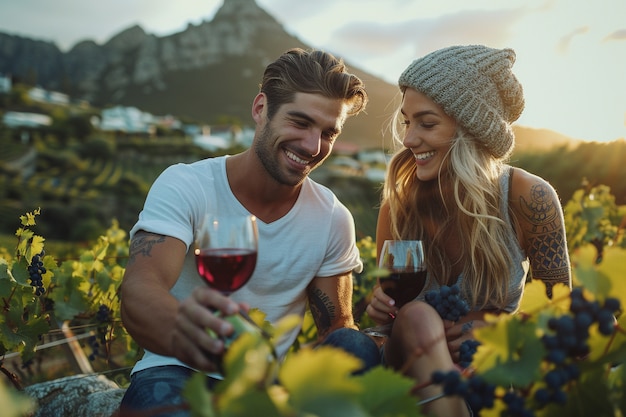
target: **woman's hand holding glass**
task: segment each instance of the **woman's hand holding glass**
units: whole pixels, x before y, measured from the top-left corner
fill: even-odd
[[[371,301],[366,310],[370,318],[378,324],[384,326],[392,322],[399,309],[405,304],[413,299],[420,293],[424,286],[426,278],[426,269],[422,242],[415,240],[386,240],[383,244],[378,263],[381,273],[378,284],[374,289]]]

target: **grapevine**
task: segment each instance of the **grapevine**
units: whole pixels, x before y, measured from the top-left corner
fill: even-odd
[[[37,347],[45,342],[44,338],[54,329],[54,334],[62,334],[58,329],[64,323],[69,327],[94,332],[87,342],[93,350],[90,359],[99,357],[108,359],[111,344],[117,340],[129,349],[129,357],[133,355],[131,340],[121,325],[119,317],[119,300],[117,293],[124,269],[122,265],[127,256],[128,248],[126,233],[118,228],[115,221],[107,233],[75,259],[61,260],[55,259],[44,250],[45,239],[35,233],[36,219],[42,212],[38,209],[20,216],[21,226],[16,232],[17,242],[14,256],[9,255],[6,251],[0,254],[0,301],[4,308],[0,313],[0,355],[19,353],[24,365],[31,363],[36,354]],[[15,386],[21,385],[16,376],[10,378]],[[0,370],[5,370],[3,357],[0,356]]]
[[[481,411],[493,408],[497,402],[501,401],[502,416],[519,417],[532,417],[544,409],[557,410],[569,405],[569,392],[578,384],[582,384],[581,376],[590,356],[594,354],[590,340],[592,335],[609,338],[605,351],[610,353],[616,330],[622,335],[620,343],[624,346],[626,333],[619,325],[616,319],[621,313],[621,302],[618,298],[606,297],[602,302],[590,299],[582,288],[576,287],[568,295],[569,307],[562,315],[545,318],[544,334],[538,339],[544,353],[539,362],[544,370],[544,374],[540,380],[531,381],[530,385],[518,386],[497,381],[503,377],[493,378],[493,369],[483,369],[467,368],[472,361],[469,354],[480,350],[482,345],[480,341],[481,331],[477,332],[478,341],[464,342],[461,346],[461,366],[466,368],[462,371],[434,372],[431,377],[431,382],[442,386],[445,395],[454,395],[463,397],[475,415],[480,415]],[[532,316],[522,314],[508,319],[512,324],[516,321],[528,323]]]
[[[552,300],[546,297],[545,285],[534,281],[527,285],[519,314],[487,317],[488,326],[473,329],[475,341],[462,343],[460,352],[462,369],[452,375],[434,374],[432,382],[447,383],[446,393],[463,396],[478,416],[544,417],[604,415],[609,416],[626,415],[623,388],[626,384],[626,317],[622,314],[626,296],[624,249],[607,245],[598,264],[594,246],[579,246],[572,256],[576,286],[570,293],[555,288]],[[14,256],[0,255],[0,299],[4,308],[0,313],[0,354],[20,351],[24,364],[31,360],[42,335],[46,335],[54,322],[65,321],[89,329],[98,345],[96,359],[108,355],[111,343],[125,340],[129,349],[133,346],[120,323],[118,291],[128,250],[125,233],[115,226],[74,259],[55,260],[44,247],[44,239],[31,231],[38,211],[22,216],[22,227],[17,231],[18,242]],[[359,377],[352,376],[353,361],[337,352],[326,350],[312,351],[303,347],[290,353],[284,364],[274,362],[267,350],[267,342],[250,335],[235,343],[225,358],[228,377],[216,392],[207,392],[203,381],[192,381],[186,391],[190,408],[199,416],[232,415],[336,415],[338,410],[367,410],[369,416],[422,415],[410,393],[415,382],[380,366]],[[449,319],[460,318],[464,309],[448,306],[442,314]],[[368,281],[362,280],[359,294],[367,294]],[[30,266],[40,267],[39,276],[31,276]],[[362,253],[371,256],[371,239]],[[453,286],[443,292],[453,295],[459,291]],[[305,342],[315,339],[315,334],[307,334]],[[275,335],[286,329],[279,323]],[[363,261],[371,269],[374,263],[367,259]],[[37,295],[39,286],[45,291]]]

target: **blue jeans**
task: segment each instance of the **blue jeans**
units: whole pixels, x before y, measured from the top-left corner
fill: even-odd
[[[358,358],[362,361],[362,366],[355,374],[362,374],[381,363],[380,351],[373,339],[361,332],[353,329],[345,328],[341,328],[330,333],[321,345],[330,345],[342,349]]]
[[[161,366],[138,371],[131,376],[131,382],[121,402],[119,417],[125,417],[125,412],[132,416],[132,411],[145,410],[151,410],[150,417],[190,417],[190,412],[186,408],[184,400],[181,395],[182,390],[189,379],[196,371],[180,366]],[[322,344],[338,347],[361,359],[363,366],[354,374],[361,374],[380,363],[380,353],[376,344],[371,338],[357,330],[342,328],[331,333]],[[207,377],[207,388],[211,390],[218,381]],[[157,409],[163,410],[157,414]]]

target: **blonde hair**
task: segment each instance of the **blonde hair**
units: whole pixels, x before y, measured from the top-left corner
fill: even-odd
[[[383,203],[388,203],[390,210],[391,232],[393,239],[420,239],[424,241],[428,271],[441,285],[454,283],[457,277],[452,277],[452,266],[459,261],[463,262],[463,292],[474,307],[485,307],[485,304],[506,307],[511,259],[507,246],[511,226],[502,219],[501,208],[502,194],[499,179],[505,166],[502,159],[495,158],[462,129],[458,128],[440,169],[437,181],[426,183],[417,180],[415,160],[412,151],[406,148],[401,149],[392,157],[383,189]],[[443,248],[449,231],[458,231],[460,239],[461,259],[449,259]],[[426,231],[424,219],[432,219],[435,225],[435,232],[431,237]],[[397,123],[393,123],[392,128],[394,139],[401,142]]]

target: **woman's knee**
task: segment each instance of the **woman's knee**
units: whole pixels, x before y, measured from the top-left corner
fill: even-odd
[[[415,335],[420,342],[429,343],[435,339],[445,338],[445,331],[442,319],[434,308],[425,302],[419,301],[415,301],[407,304],[400,309],[394,321],[394,333],[400,333],[406,335]]]

